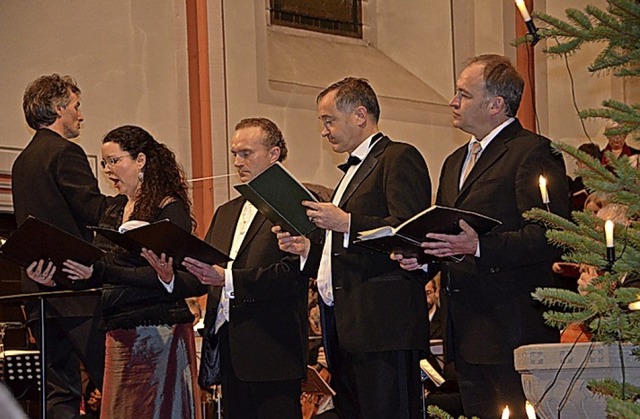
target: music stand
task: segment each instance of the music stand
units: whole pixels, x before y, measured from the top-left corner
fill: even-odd
[[[17,294],[0,297],[0,304],[4,302],[18,302],[28,300],[38,299],[40,307],[40,352],[41,374],[41,418],[46,419],[46,367],[46,315],[45,306],[46,300],[53,298],[65,298],[73,296],[86,295],[93,295],[102,291],[98,288],[78,291],[71,290],[57,291],[48,291],[36,293]]]

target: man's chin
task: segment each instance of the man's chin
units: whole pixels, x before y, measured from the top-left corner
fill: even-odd
[[[80,134],[79,130],[72,130],[74,131],[68,130],[70,131],[65,131],[65,138],[69,139],[73,139],[78,137]]]

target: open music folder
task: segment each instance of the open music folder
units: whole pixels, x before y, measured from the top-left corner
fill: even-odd
[[[279,225],[283,230],[305,236],[317,228],[308,218],[306,214],[306,208],[300,203],[305,200],[318,202],[317,198],[303,185],[280,163],[278,161],[247,183],[233,186],[249,201],[270,221],[275,225]]]
[[[437,233],[455,235],[460,233],[459,221],[464,220],[481,236],[501,224],[501,221],[475,212],[454,208],[435,205],[417,214],[397,227],[386,226],[370,230],[358,232],[357,239],[353,242],[362,246],[385,253],[400,253],[407,257],[417,257],[420,263],[424,263],[436,261],[442,261],[442,259],[424,254],[420,243],[431,240],[426,238],[426,233]],[[458,261],[462,258],[452,257],[452,261]]]
[[[68,258],[90,266],[104,255],[104,251],[81,239],[35,217],[29,216],[7,240],[0,248],[0,256],[24,268],[28,267],[33,262],[42,259],[46,261],[52,261],[57,268],[56,277],[61,273],[62,263]]]
[[[166,219],[120,233],[116,230],[92,226],[88,228],[94,231],[133,254],[139,255],[143,247],[153,251],[159,258],[162,252],[173,258],[175,265],[179,267],[184,257],[190,257],[212,265],[221,263],[231,260],[227,255],[167,219]]]

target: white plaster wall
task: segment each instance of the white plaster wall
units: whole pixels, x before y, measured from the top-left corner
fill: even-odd
[[[0,2],[0,98],[0,125],[3,129],[0,146],[25,147],[33,133],[27,125],[22,112],[22,95],[27,84],[41,75],[55,73],[73,75],[82,90],[81,105],[86,120],[78,141],[88,154],[99,154],[101,138],[112,128],[126,124],[140,125],[151,132],[158,140],[167,144],[176,154],[179,161],[190,171],[190,158],[185,7],[183,0],[89,0],[26,0]],[[101,189],[108,194],[115,193],[104,176],[99,175]]]
[[[450,2],[417,2],[413,0],[405,0],[383,1],[378,0],[375,14],[377,37],[375,44],[379,49],[429,85],[445,98],[451,95],[454,88],[452,42],[452,34],[450,29],[451,17]],[[410,24],[399,25],[399,22],[405,22]]]

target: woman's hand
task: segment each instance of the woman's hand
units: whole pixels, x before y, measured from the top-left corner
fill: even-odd
[[[49,287],[53,287],[57,285],[53,279],[53,277],[56,271],[56,268],[51,261],[48,262],[46,268],[43,268],[45,264],[45,261],[41,259],[30,264],[25,270],[28,277],[32,280],[40,284]]]
[[[86,280],[92,277],[93,271],[93,265],[87,266],[69,259],[68,259],[63,263],[63,267],[62,271],[66,273],[68,278],[69,279],[74,281],[79,280]]]
[[[160,280],[167,284],[171,283],[174,278],[173,262],[173,258],[168,256],[163,252],[159,258],[152,250],[150,250],[143,248],[141,254],[142,257],[147,260],[157,273]]]

